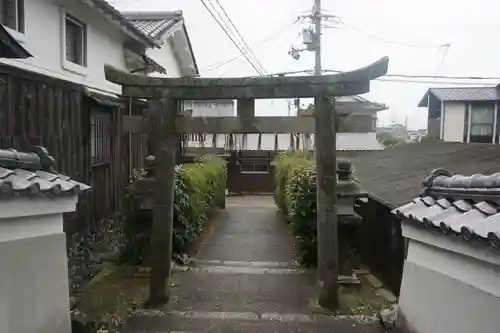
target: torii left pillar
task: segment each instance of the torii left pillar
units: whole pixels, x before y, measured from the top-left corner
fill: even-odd
[[[146,306],[155,307],[167,303],[170,295],[169,285],[168,281],[170,277],[171,267],[174,193],[174,181],[176,146],[177,140],[176,136],[175,119],[177,115],[177,101],[172,99],[149,100],[150,136],[155,148],[156,176],[154,187],[154,200],[151,239],[151,257],[150,294]]]

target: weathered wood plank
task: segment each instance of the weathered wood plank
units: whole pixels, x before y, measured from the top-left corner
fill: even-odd
[[[205,88],[222,88],[228,90],[241,87],[246,88],[279,88],[289,86],[295,86],[302,87],[307,85],[316,86],[329,86],[333,84],[340,83],[367,81],[371,80],[386,74],[388,66],[388,57],[385,57],[369,65],[356,70],[333,75],[315,76],[264,77],[219,78],[193,78],[189,77],[181,78],[157,78],[128,73],[109,65],[105,65],[105,76],[108,81],[125,86],[133,86],[171,88],[175,87],[200,89]],[[273,94],[270,98],[277,98]]]
[[[253,118],[251,122],[242,125],[237,117],[212,117],[208,118],[188,117],[186,118],[177,118],[176,122],[177,128],[181,133],[192,134],[202,133],[219,134],[239,133],[243,134],[248,133],[257,133],[261,134],[270,133],[300,133],[311,134],[315,133],[314,117],[259,117]],[[123,129],[124,133],[132,133],[136,134],[148,132],[148,121],[144,118],[140,116],[125,116],[123,119]],[[351,123],[357,118],[338,119],[338,133],[348,133],[365,132],[371,130],[371,124],[355,124]]]
[[[305,98],[321,95],[336,96],[344,96],[360,94],[369,92],[370,86],[369,80],[357,81],[337,82],[326,85],[318,85],[305,83],[302,85],[295,84],[291,85],[271,86],[218,86],[182,87],[176,86],[172,87],[140,86],[124,86],[122,90],[125,97],[153,99],[170,98],[185,100],[235,99],[250,98],[257,99],[280,98],[294,98],[298,97]]]

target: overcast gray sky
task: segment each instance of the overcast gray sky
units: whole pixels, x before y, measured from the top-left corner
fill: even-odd
[[[339,16],[345,24],[341,24],[335,29],[324,29],[323,40],[323,69],[348,70],[363,66],[385,56],[390,56],[389,72],[396,74],[500,77],[500,46],[497,42],[500,35],[500,3],[496,0],[422,0],[418,1],[398,0],[322,0],[325,12]],[[288,54],[291,44],[301,48],[299,33],[306,23],[291,25],[298,15],[312,8],[312,0],[219,0],[267,72],[272,73],[312,69],[314,62],[312,53],[304,52],[298,61],[292,59]],[[210,70],[213,65],[232,58],[239,53],[199,0],[110,0],[112,4],[123,10],[182,10],[202,77],[257,75],[255,71],[243,56],[226,65]],[[428,87],[451,86],[463,86],[463,84],[420,83],[376,81],[372,84],[371,92],[363,96],[372,100],[388,104],[390,109],[379,114],[379,123],[388,124],[395,122],[404,123],[406,115],[410,128],[426,128],[426,110],[416,106]],[[285,103],[275,101],[257,105],[257,114],[262,115],[282,115],[287,113]],[[285,27],[289,27],[284,32],[263,45],[254,46],[273,35]],[[448,52],[436,45],[451,43]],[[492,85],[496,81],[481,81]]]

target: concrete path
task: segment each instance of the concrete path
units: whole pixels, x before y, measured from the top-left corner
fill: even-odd
[[[285,224],[279,219],[272,197],[254,196],[229,198],[226,210],[217,222],[214,233],[201,247],[193,263],[193,267],[174,272],[172,279],[173,286],[171,302],[165,310],[145,310],[136,314],[121,332],[224,332],[301,332],[366,333],[384,332],[373,323],[364,320],[344,317],[335,318],[314,314],[313,307],[316,291],[314,273],[301,269],[297,263],[294,251],[294,237],[289,233]]]

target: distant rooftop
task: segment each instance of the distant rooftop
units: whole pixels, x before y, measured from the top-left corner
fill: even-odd
[[[500,90],[496,87],[453,87],[451,88],[430,88],[426,93],[421,100],[418,105],[420,107],[427,107],[429,95],[431,95],[441,101],[500,101]]]

